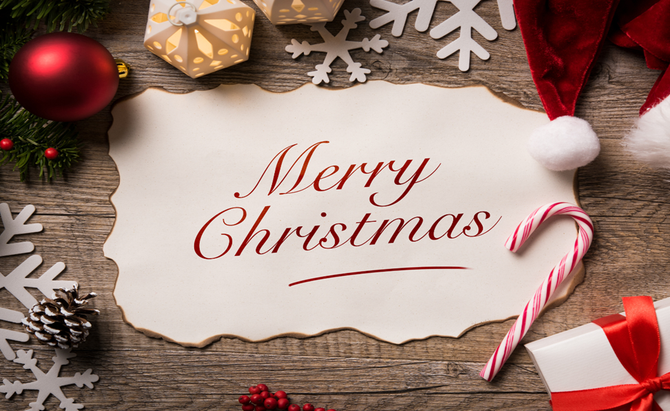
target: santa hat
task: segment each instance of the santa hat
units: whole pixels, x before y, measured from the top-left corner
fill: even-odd
[[[653,68],[659,68],[666,59],[658,54],[658,50],[666,50],[670,45],[670,13],[670,0],[571,0],[514,0],[515,10],[526,49],[532,76],[545,109],[551,122],[535,131],[531,136],[528,147],[532,156],[547,168],[558,171],[574,169],[587,164],[597,157],[601,148],[598,139],[587,121],[574,117],[577,99],[586,83],[614,20],[619,45],[642,48],[649,61],[653,59]],[[656,105],[668,96],[661,78],[654,88],[649,105]],[[640,43],[654,45],[650,49]]]
[[[639,159],[653,166],[659,167],[670,168],[670,71],[668,67],[670,63],[670,0],[654,1],[647,1],[631,4],[626,3],[619,7],[621,13],[617,13],[619,30],[612,32],[611,40],[619,46],[643,50],[646,63],[649,68],[663,71],[649,93],[648,97],[640,110],[640,118],[636,121],[636,125],[624,139],[624,146]]]

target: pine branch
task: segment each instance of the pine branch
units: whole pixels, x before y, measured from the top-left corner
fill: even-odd
[[[108,9],[108,0],[0,0],[0,10],[6,9],[11,10],[10,16],[15,19],[23,21],[32,29],[36,29],[40,22],[45,21],[48,32],[66,30],[70,32],[76,29],[79,33],[87,30],[89,26],[104,16]]]
[[[15,162],[14,170],[19,169],[21,182],[26,180],[29,166],[36,166],[40,171],[40,178],[44,175],[50,180],[56,175],[62,175],[63,170],[77,162],[80,156],[76,132],[73,124],[54,122],[36,116],[23,109],[14,99],[7,95],[0,101],[0,139],[7,138],[13,141],[14,145],[10,151],[2,151],[3,156],[0,160],[0,165]],[[48,160],[43,152],[50,147],[57,149],[59,154],[55,160]]]
[[[25,22],[17,22],[17,20],[10,18],[10,10],[0,10],[0,81],[7,81],[8,75],[9,65],[14,55],[31,37],[34,31],[26,26]]]

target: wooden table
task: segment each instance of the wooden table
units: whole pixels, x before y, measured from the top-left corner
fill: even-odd
[[[92,335],[61,374],[65,376],[91,368],[101,377],[94,389],[65,387],[65,393],[91,410],[239,410],[237,399],[249,385],[264,382],[272,389],[285,389],[295,402],[307,402],[346,411],[417,410],[549,410],[549,397],[525,349],[519,348],[493,383],[487,383],[477,375],[513,321],[478,326],[458,338],[434,338],[397,345],[381,342],[354,331],[339,331],[307,339],[279,338],[258,344],[227,337],[204,348],[187,348],[145,335],[126,324],[113,296],[118,267],[103,256],[103,245],[114,223],[115,212],[109,200],[120,179],[108,152],[107,131],[112,122],[109,108],[78,124],[84,160],[64,177],[47,183],[33,173],[25,184],[9,166],[0,167],[0,202],[8,202],[14,213],[32,203],[38,210],[30,221],[42,223],[43,233],[25,235],[45,261],[39,273],[60,260],[68,266],[60,278],[78,281],[84,289],[98,292],[95,304],[101,311]],[[585,259],[586,277],[566,303],[545,313],[532,327],[525,343],[584,324],[601,316],[622,311],[621,296],[649,295],[656,299],[668,297],[666,266],[670,263],[669,184],[667,174],[636,163],[622,148],[621,141],[659,73],[646,68],[642,56],[606,45],[578,105],[577,115],[589,121],[602,140],[602,152],[596,161],[578,171],[579,201],[595,222],[596,239]],[[320,43],[320,37],[303,25],[274,27],[250,0],[244,1],[258,12],[249,61],[194,81],[146,50],[142,45],[149,1],[112,1],[109,15],[86,34],[100,41],[117,58],[124,59],[132,69],[129,77],[121,82],[116,101],[153,86],[177,93],[213,88],[220,84],[253,83],[272,91],[289,91],[311,80],[306,75],[324,56],[317,53],[294,60],[283,50],[292,38]],[[457,69],[458,57],[438,60],[434,53],[456,35],[438,41],[413,29],[413,14],[402,37],[392,38],[390,24],[374,31],[364,22],[356,32],[357,38],[379,34],[391,43],[382,55],[353,51],[356,60],[372,70],[369,80],[450,86],[483,85],[534,110],[542,107],[529,72],[520,32],[502,29],[495,2],[485,0],[476,11],[499,32],[499,38],[490,44],[476,33],[475,38],[492,53],[488,62],[473,57],[471,70],[464,73]],[[32,382],[33,374],[4,359],[0,361],[0,378]],[[33,349],[44,370],[50,367],[53,351],[32,340],[28,343],[12,343],[13,349]],[[25,410],[36,394],[30,391],[9,400],[0,399],[0,409]],[[350,87],[343,61],[334,63],[329,87]],[[361,8],[368,20],[383,14],[363,0],[347,0],[342,9]],[[0,272],[6,275],[27,257],[26,255],[0,258]],[[456,10],[450,3],[440,2],[431,27],[451,16]],[[7,291],[0,292],[0,306],[25,310]],[[58,410],[58,401],[51,396],[46,409]],[[329,27],[339,32],[341,13]],[[249,316],[262,315],[249,304]],[[2,327],[20,330],[19,326],[3,322]]]

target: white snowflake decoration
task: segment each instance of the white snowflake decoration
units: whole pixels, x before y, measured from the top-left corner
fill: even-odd
[[[73,281],[55,281],[54,278],[62,272],[65,266],[62,262],[57,263],[48,270],[39,278],[27,278],[42,262],[42,258],[36,254],[27,259],[6,276],[0,273],[0,289],[5,288],[12,294],[27,308],[30,308],[38,302],[26,288],[37,288],[46,296],[50,296],[54,290],[61,288],[68,288],[73,285]],[[13,219],[9,206],[5,203],[0,203],[0,218],[5,229],[0,236],[0,257],[28,253],[34,251],[34,245],[30,242],[22,242],[8,243],[14,236],[42,231],[42,224],[25,224],[35,211],[34,205],[28,205]],[[15,359],[15,354],[7,340],[26,342],[29,338],[28,334],[6,329],[0,329],[0,350],[7,360]],[[0,320],[19,324],[25,315],[20,312],[0,307]]]
[[[464,72],[470,69],[471,52],[484,61],[491,56],[483,47],[472,38],[472,29],[476,30],[487,40],[492,41],[497,38],[497,32],[473,10],[482,0],[448,0],[460,10],[448,19],[432,29],[429,35],[435,39],[440,39],[460,28],[460,37],[437,52],[437,57],[441,59],[446,58],[459,51],[459,69]],[[387,13],[370,21],[370,27],[375,29],[392,22],[392,35],[396,37],[402,35],[409,13],[419,10],[415,21],[415,29],[420,32],[427,31],[437,4],[439,0],[412,0],[403,4],[398,4],[388,0],[371,0],[370,4],[374,7],[387,11]],[[516,26],[513,5],[513,0],[497,0],[499,13],[503,27],[507,30],[513,30]]]
[[[84,404],[76,404],[73,399],[66,397],[60,387],[71,385],[75,385],[80,388],[86,386],[93,389],[93,383],[98,381],[99,377],[92,373],[92,369],[87,369],[83,374],[77,373],[71,377],[60,377],[61,366],[69,364],[69,359],[77,356],[68,350],[56,349],[53,359],[54,364],[48,372],[44,373],[37,365],[37,360],[33,358],[33,350],[24,351],[20,349],[17,353],[17,358],[13,361],[23,365],[23,368],[30,370],[34,375],[36,379],[35,381],[25,384],[19,381],[13,383],[6,379],[3,380],[3,386],[0,386],[0,392],[5,393],[7,399],[11,398],[14,394],[20,394],[25,390],[35,390],[39,392],[35,402],[30,403],[30,411],[44,410],[44,403],[51,394],[60,400],[60,408],[70,411],[75,411],[84,408]]]
[[[60,377],[61,366],[69,364],[69,359],[77,356],[68,350],[55,349],[54,365],[46,374],[37,367],[37,360],[33,358],[33,351],[20,350],[15,353],[9,344],[8,340],[25,342],[29,340],[29,334],[0,328],[0,350],[7,360],[12,360],[17,363],[24,364],[23,368],[30,370],[37,380],[24,384],[19,381],[11,382],[4,378],[0,391],[9,399],[15,394],[20,394],[25,390],[38,390],[37,400],[30,404],[30,411],[44,410],[44,401],[52,394],[61,401],[60,407],[68,411],[74,411],[84,408],[84,404],[75,404],[74,400],[66,397],[60,388],[69,385],[76,385],[81,388],[85,385],[90,388],[99,378],[89,369],[82,374],[77,373],[72,377]],[[43,295],[52,295],[54,290],[61,288],[71,288],[76,282],[53,280],[65,269],[65,264],[61,262],[56,263],[38,278],[27,278],[42,262],[42,257],[33,254],[6,276],[0,273],[0,289],[5,288],[28,309],[38,302],[26,288],[37,288]],[[34,245],[28,241],[9,243],[16,235],[38,232],[42,230],[42,224],[25,224],[35,211],[35,206],[27,205],[14,219],[7,203],[0,203],[0,219],[4,228],[0,236],[0,257],[29,253],[34,250]],[[0,307],[0,320],[20,324],[26,315],[20,312]]]
[[[325,23],[310,24],[312,31],[318,31],[325,42],[311,45],[306,40],[301,43],[294,39],[290,40],[292,44],[286,46],[285,51],[292,53],[292,58],[295,59],[303,54],[307,56],[313,51],[327,53],[323,63],[315,65],[316,71],[308,72],[314,84],[329,83],[330,79],[328,75],[332,70],[330,66],[338,56],[347,63],[347,72],[351,73],[349,81],[365,82],[370,70],[362,67],[361,63],[354,62],[349,52],[355,49],[362,48],[365,52],[374,51],[381,54],[384,48],[388,46],[388,41],[381,39],[380,35],[375,35],[370,41],[367,37],[358,42],[346,40],[350,30],[357,28],[357,23],[366,19],[361,14],[361,10],[357,8],[350,11],[344,10],[345,18],[342,22],[343,27],[337,35],[333,36],[325,27]]]

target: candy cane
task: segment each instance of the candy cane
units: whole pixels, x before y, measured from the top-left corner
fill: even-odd
[[[534,294],[533,298],[529,301],[480,374],[485,380],[490,381],[495,377],[518,344],[553,294],[556,289],[581,260],[589,248],[593,237],[593,223],[587,214],[580,208],[574,205],[566,203],[552,203],[539,208],[527,217],[507,240],[505,246],[513,252],[517,251],[537,228],[546,220],[555,215],[569,215],[575,220],[579,228],[579,233],[572,252],[568,253],[553,269]]]

